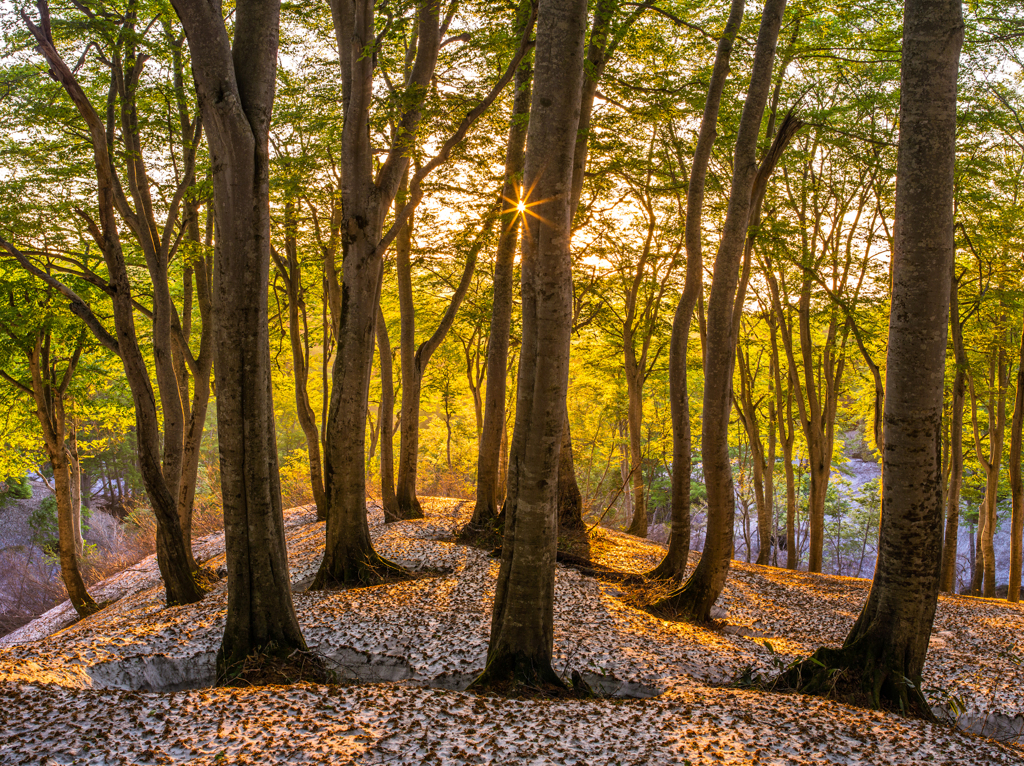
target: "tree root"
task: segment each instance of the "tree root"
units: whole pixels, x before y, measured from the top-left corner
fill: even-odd
[[[411,576],[410,572],[402,566],[383,557],[372,550],[359,558],[350,558],[341,564],[330,567],[321,566],[309,588],[310,591],[376,585],[389,580],[405,579]]]
[[[481,525],[469,522],[456,534],[455,542],[465,545],[489,551],[501,546],[503,537],[503,529],[496,517]]]
[[[686,563],[684,559],[683,568],[678,568],[670,561],[667,555],[658,566],[643,575],[644,579],[649,580],[682,582],[685,576]]]
[[[491,693],[506,697],[564,697],[571,696],[571,690],[555,672],[549,663],[537,663],[531,658],[524,655],[510,652],[499,652],[497,656],[490,659],[482,673],[471,682],[467,690],[482,693]]]
[[[215,687],[244,687],[274,685],[287,685],[304,682],[323,684],[337,683],[339,675],[330,669],[328,661],[320,654],[299,648],[283,651],[272,643],[262,649],[252,653],[244,658],[228,665],[222,664],[222,658],[218,655],[218,672]]]
[[[707,611],[702,608],[702,600],[696,592],[692,581],[688,581],[667,595],[647,607],[647,611],[653,615],[663,619],[688,622],[696,624],[706,624],[712,621],[710,615],[710,607]]]
[[[937,720],[921,690],[921,679],[908,679],[904,674],[904,670],[894,658],[887,658],[885,652],[873,652],[855,644],[841,649],[820,648],[813,655],[796,663],[779,676],[762,685],[770,691],[793,691],[803,694],[821,696],[859,707],[896,712],[901,715],[933,722]]]

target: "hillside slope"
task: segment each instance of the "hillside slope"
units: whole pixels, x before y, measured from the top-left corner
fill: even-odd
[[[200,605],[166,608],[151,558],[103,584],[98,597],[117,601],[95,616],[70,626],[68,606],[58,608],[0,642],[0,763],[318,763],[573,764],[720,763],[1024,764],[1024,753],[1016,747],[960,731],[800,696],[767,694],[713,686],[749,672],[766,674],[822,643],[841,643],[866,594],[867,581],[736,564],[723,600],[724,623],[718,631],[659,620],[626,604],[617,588],[559,566],[556,586],[555,665],[558,671],[577,669],[608,693],[631,698],[584,701],[506,700],[458,692],[484,665],[496,564],[485,552],[445,542],[469,512],[457,501],[426,502],[427,520],[384,526],[379,508],[371,511],[371,528],[380,552],[412,568],[443,568],[449,573],[363,589],[325,593],[304,593],[322,552],[323,526],[302,508],[287,512],[288,542],[298,616],[309,645],[335,662],[341,673],[361,682],[345,685],[209,689],[227,601],[224,580]],[[925,676],[932,702],[961,711],[960,724],[1006,738],[1020,733],[1024,710],[1021,607],[1000,602],[955,597],[942,599]],[[591,542],[594,560],[625,571],[643,571],[661,559],[661,547],[621,534],[598,530]],[[214,535],[196,545],[196,556],[215,568],[223,565],[223,538]]]

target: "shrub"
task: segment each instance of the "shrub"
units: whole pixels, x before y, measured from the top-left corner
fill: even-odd
[[[8,477],[4,483],[8,487],[4,494],[6,497],[16,499],[28,499],[32,497],[32,487],[27,477],[16,478]]]
[[[308,455],[305,447],[300,447],[288,453],[280,465],[280,475],[282,502],[285,509],[314,503],[310,481]]]

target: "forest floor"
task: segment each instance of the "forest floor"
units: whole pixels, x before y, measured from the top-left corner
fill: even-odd
[[[633,607],[630,592],[559,565],[556,584],[555,667],[567,675],[574,669],[612,698],[589,700],[506,699],[459,692],[484,666],[497,561],[485,552],[448,542],[470,511],[462,502],[434,499],[424,503],[428,519],[385,526],[379,509],[371,507],[370,524],[378,550],[424,576],[369,588],[319,593],[304,592],[321,558],[324,528],[307,509],[285,513],[296,610],[308,644],[352,681],[336,684],[210,689],[226,606],[225,580],[199,605],[167,608],[152,557],[94,588],[96,600],[115,603],[79,623],[66,603],[0,640],[0,764],[234,763],[429,764],[1024,764],[1024,751],[1010,741],[1024,729],[1024,613],[1018,604],[963,597],[941,598],[925,676],[929,699],[960,725],[932,724],[854,708],[820,698],[757,692],[723,685],[743,675],[769,675],[819,646],[841,644],[868,592],[866,580],[800,573],[739,563],[734,566],[713,628],[665,621]],[[661,546],[600,528],[589,539],[593,561],[625,572],[645,572],[662,558]],[[217,570],[224,566],[222,534],[197,541],[195,556]]]

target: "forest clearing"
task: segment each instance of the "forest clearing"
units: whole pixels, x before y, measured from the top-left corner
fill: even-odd
[[[392,560],[415,570],[445,569],[414,580],[354,590],[314,593],[303,590],[322,556],[323,528],[309,509],[293,509],[285,514],[296,609],[310,648],[331,658],[344,680],[338,686],[306,685],[211,689],[225,610],[224,582],[199,604],[167,610],[153,559],[95,589],[102,599],[118,599],[99,614],[64,628],[75,617],[69,603],[0,641],[0,677],[7,714],[1,728],[0,761],[61,763],[447,763],[646,764],[650,763],[875,764],[1020,764],[1024,755],[1009,743],[1019,738],[1024,724],[1024,672],[1018,646],[1024,619],[1018,607],[976,598],[942,597],[924,679],[937,709],[959,699],[952,720],[987,737],[963,734],[952,724],[927,724],[810,697],[731,688],[727,684],[750,672],[768,675],[823,643],[840,645],[866,594],[868,581],[737,564],[722,597],[722,620],[710,627],[660,620],[623,602],[619,588],[559,565],[556,586],[554,667],[566,675],[577,669],[610,700],[505,699],[457,691],[482,670],[497,561],[484,551],[448,542],[470,513],[463,502],[423,497],[426,519],[385,526],[380,507],[369,512],[375,545]],[[664,549],[621,533],[595,530],[593,560],[621,571],[643,572],[662,560]],[[211,568],[224,567],[222,534],[197,541],[196,555]]]

